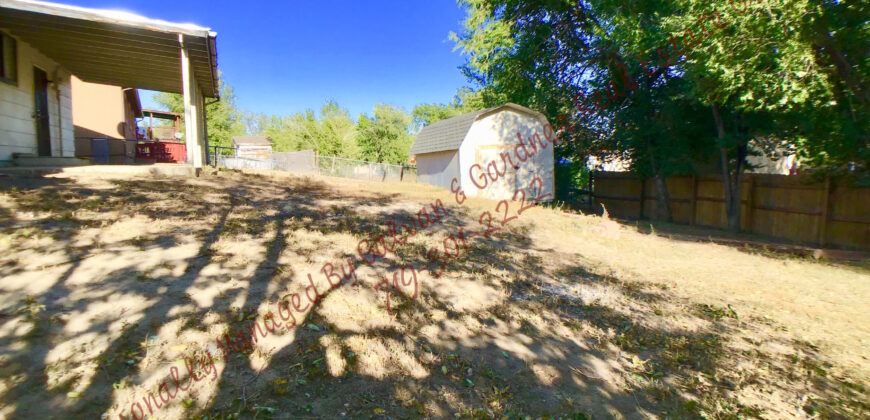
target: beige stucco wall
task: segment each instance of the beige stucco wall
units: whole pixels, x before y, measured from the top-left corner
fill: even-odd
[[[13,36],[17,41],[17,86],[0,81],[0,163],[11,160],[12,153],[38,154],[36,135],[36,126],[33,116],[35,106],[33,80],[33,66],[37,67],[46,72],[50,80],[56,82],[49,84],[48,94],[49,121],[52,156],[74,156],[74,132],[73,128],[70,80],[70,74],[51,59],[18,38]],[[60,111],[58,107],[58,88],[60,92]]]
[[[542,178],[543,190],[540,195],[550,194],[550,197],[540,201],[550,201],[554,192],[554,163],[553,144],[544,138],[544,128],[547,122],[541,117],[509,109],[503,109],[498,112],[484,117],[474,123],[460,146],[459,152],[461,184],[467,195],[499,200],[506,199],[511,201],[517,189],[521,188],[527,190],[526,197],[530,198],[534,196],[529,190],[529,183],[536,177]],[[479,164],[486,173],[488,163],[495,160],[500,171],[504,165],[500,156],[504,151],[509,153],[518,169],[508,168],[507,175],[495,182],[487,181],[486,188],[480,189],[472,181],[470,170],[473,164]],[[528,144],[528,138],[538,135],[547,147],[543,148],[536,140],[537,150],[531,158],[522,163],[516,158],[515,146],[519,144],[518,132],[522,136],[530,152],[531,148]],[[473,174],[478,175],[479,171],[475,169]]]
[[[133,112],[126,100],[123,89],[117,86],[97,84],[85,82],[73,76],[71,80],[72,84],[72,98],[73,120],[76,138],[103,138],[128,139],[135,140],[135,132],[131,125],[131,121],[134,121]]]

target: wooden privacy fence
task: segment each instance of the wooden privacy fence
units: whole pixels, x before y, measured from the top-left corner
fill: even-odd
[[[829,178],[819,183],[804,175],[792,176],[760,174],[746,174],[742,188],[741,225],[744,231],[808,244],[870,250],[870,188],[853,186],[845,182]],[[665,219],[656,213],[657,197],[653,179],[643,180],[631,173],[593,172],[590,176],[592,196],[590,206],[600,213],[602,202],[613,217],[631,219]],[[669,178],[667,184],[671,200],[670,210],[675,222],[679,223],[723,228],[727,227],[723,183],[718,176],[682,176]]]

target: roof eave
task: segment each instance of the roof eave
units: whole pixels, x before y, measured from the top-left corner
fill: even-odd
[[[85,8],[30,0],[0,0],[0,26],[56,62],[69,72],[88,82],[176,93],[182,93],[181,72],[179,61],[181,45],[178,41],[178,34],[185,35],[191,47],[192,67],[203,97],[219,98],[219,86],[217,70],[216,31],[190,24],[179,24],[146,18],[123,12]]]

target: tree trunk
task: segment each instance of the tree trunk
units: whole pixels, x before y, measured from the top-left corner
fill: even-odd
[[[870,93],[857,77],[854,75],[853,67],[846,58],[833,44],[830,40],[823,38],[816,44],[816,48],[824,51],[832,61],[837,70],[838,74],[844,83],[852,92],[855,96],[865,107],[870,105]]]
[[[670,209],[670,196],[667,187],[666,181],[656,159],[651,143],[647,137],[646,143],[650,160],[657,200],[656,217],[660,220],[664,220],[668,222],[673,222],[673,218]],[[643,202],[641,202],[641,206],[643,206]]]
[[[833,62],[838,74],[845,85],[853,94],[862,106],[865,115],[870,106],[870,89],[866,86],[866,82],[855,75],[852,65],[847,59],[834,45],[832,41],[828,39],[826,35],[821,35],[821,37],[814,45],[817,50],[823,50]],[[870,133],[864,132],[863,139],[864,147],[870,148]],[[865,164],[870,168],[870,158],[864,158]],[[854,109],[853,111],[853,120],[854,118]]]
[[[659,171],[655,171],[654,176],[654,182],[656,191],[657,203],[657,216],[661,219],[664,214],[663,220],[669,222],[673,222],[673,217],[670,208],[670,198],[666,182]]]
[[[729,164],[729,149],[720,145],[720,162],[722,173],[722,178],[725,201],[725,206],[728,230],[737,232],[741,231],[741,189],[746,151],[746,146],[742,144],[737,146],[736,164],[732,171]],[[720,139],[725,138],[725,130],[718,103],[714,103],[712,109],[717,130],[717,134]]]
[[[657,169],[654,162],[653,164],[653,177],[657,201],[656,215],[658,219],[667,221],[668,222],[673,222],[673,217],[670,210],[670,197],[665,178],[662,175],[661,170]]]

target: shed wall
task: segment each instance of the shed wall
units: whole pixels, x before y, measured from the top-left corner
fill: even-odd
[[[526,198],[531,199],[537,195],[547,196],[540,201],[551,201],[554,193],[554,162],[553,145],[544,138],[544,127],[547,122],[536,116],[511,110],[503,110],[478,120],[473,124],[460,147],[459,152],[462,188],[467,195],[499,200],[505,199],[511,200],[518,189],[526,189]],[[483,183],[480,179],[481,170],[473,169],[478,186],[472,181],[471,171],[473,165],[478,164],[484,173],[489,163],[494,161],[500,171],[504,167],[501,153],[508,153],[518,170],[508,166],[506,175],[493,183],[487,179],[483,189],[477,187]],[[523,162],[516,157],[516,148],[519,144],[518,132],[522,136],[532,157]],[[536,192],[530,191],[530,185],[535,176],[542,179],[542,188],[535,186]],[[536,135],[540,137],[540,143],[536,139],[537,150],[533,150],[527,140]],[[541,142],[547,147],[542,147]]]
[[[72,118],[70,75],[54,61],[20,39],[13,36],[17,41],[17,86],[0,81],[0,165],[5,161],[10,161],[13,153],[38,155],[35,121],[33,117],[34,103],[33,66],[37,67],[46,72],[50,80],[58,83],[49,85],[48,98],[51,156],[74,156],[74,134]],[[60,89],[61,115],[61,125],[58,124],[58,98],[56,89]],[[59,144],[62,132],[63,145]]]
[[[421,154],[417,156],[417,171],[418,181],[432,185],[450,189],[452,180],[459,177],[459,161],[458,150],[447,151]]]

